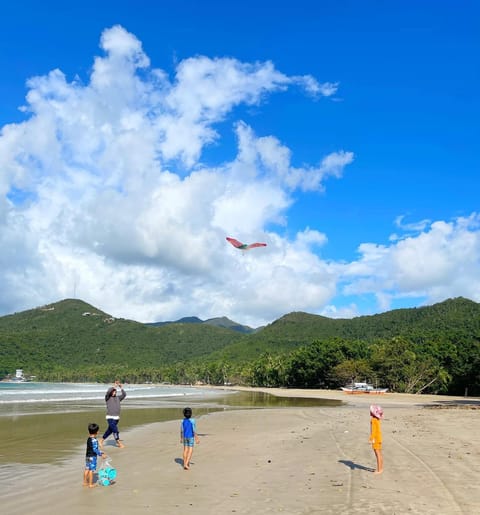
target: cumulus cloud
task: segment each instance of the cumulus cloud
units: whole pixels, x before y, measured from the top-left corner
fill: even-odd
[[[100,42],[101,55],[94,58],[90,76],[69,81],[59,68],[28,80],[24,122],[4,125],[0,133],[0,290],[0,312],[4,314],[75,296],[115,315],[143,321],[169,320],[192,314],[205,318],[226,315],[244,324],[261,325],[292,310],[335,313],[334,300],[337,295],[369,292],[383,299],[420,292],[433,300],[456,292],[478,297],[478,216],[430,224],[418,234],[405,237],[388,247],[372,243],[359,246],[360,258],[350,264],[322,260],[318,254],[327,241],[327,235],[311,227],[300,228],[292,238],[285,236],[289,212],[301,191],[322,192],[328,179],[339,179],[354,158],[353,153],[342,149],[317,157],[316,162],[297,166],[290,148],[274,134],[262,134],[236,115],[238,106],[260,105],[271,94],[281,94],[298,87],[309,97],[333,97],[339,88],[336,82],[319,82],[310,75],[286,76],[271,62],[244,63],[232,58],[192,57],[179,62],[172,74],[153,67],[138,38],[119,25],[103,31]],[[237,152],[213,166],[202,164],[202,154],[209,144],[222,145],[219,123],[228,120],[237,140]],[[227,234],[248,242],[255,240],[267,241],[268,247],[245,254],[225,244]],[[336,313],[354,313],[354,303]]]
[[[362,244],[359,248],[360,257],[357,261],[347,264],[341,272],[345,283],[343,290],[347,295],[376,294],[380,310],[389,309],[391,299],[414,297],[422,297],[431,303],[440,301],[450,297],[463,296],[480,302],[480,217],[476,212],[468,217],[459,217],[449,222],[441,221],[417,224],[417,228],[425,227],[418,235],[405,237],[389,246],[374,244]]]
[[[416,234],[424,230],[432,221],[427,219],[408,223],[404,222],[405,215],[399,215],[394,222],[395,226],[402,231],[401,235],[394,233],[390,236],[389,241],[395,241],[407,237],[407,235]]]
[[[340,178],[345,167],[353,162],[354,156],[352,152],[339,151],[331,153],[323,158],[318,166],[312,166],[301,168],[297,168],[292,165],[292,157],[290,149],[283,145],[275,136],[256,137],[252,129],[244,124],[239,123],[237,129],[240,151],[240,157],[243,170],[250,170],[253,175],[263,174],[269,176],[270,181],[280,181],[281,186],[291,190],[300,189],[304,191],[322,191],[324,182],[329,177]]]
[[[230,116],[238,105],[258,105],[269,95],[297,86],[316,97],[333,95],[339,85],[327,82],[322,84],[309,75],[289,77],[277,70],[272,62],[245,63],[232,58],[192,57],[178,63],[171,80],[164,70],[153,68],[137,37],[118,25],[104,31],[100,43],[102,54],[94,59],[89,79],[68,81],[61,69],[28,80],[24,122],[3,126],[0,137],[0,239],[3,248],[1,290],[7,292],[2,311],[26,308],[75,295],[115,314],[144,321],[171,318],[191,313],[206,317],[224,314],[246,321],[264,321],[294,307],[308,309],[331,296],[335,283],[329,270],[308,248],[324,238],[312,230],[289,244],[265,229],[270,224],[285,225],[293,190],[308,182],[310,189],[321,189],[327,176],[338,176],[350,159],[331,165],[328,155],[317,168],[298,170],[292,166],[290,150],[271,135],[257,136],[251,127],[239,119],[234,126],[238,144],[237,156],[210,169],[201,165],[200,156],[207,145],[221,140],[216,125]],[[270,245],[266,253],[248,257],[225,249],[225,235],[231,233],[246,240],[265,238]],[[305,284],[305,292],[299,293],[298,283]]]

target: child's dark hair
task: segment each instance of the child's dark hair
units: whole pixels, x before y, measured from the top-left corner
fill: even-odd
[[[190,418],[192,415],[192,409],[189,407],[185,407],[183,411],[183,415],[187,418]]]
[[[95,423],[90,423],[88,426],[88,430],[90,435],[94,435],[94,434],[98,433],[99,429],[99,425]]]

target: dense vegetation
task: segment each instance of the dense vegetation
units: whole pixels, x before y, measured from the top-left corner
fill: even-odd
[[[200,381],[211,384],[238,383],[263,386],[310,387],[336,388],[351,380],[367,380],[395,391],[414,392],[431,392],[480,395],[480,304],[459,297],[429,307],[395,310],[383,314],[339,320],[303,313],[291,313],[252,334],[243,334],[231,329],[208,324],[188,323],[172,323],[156,326],[112,317],[79,300],[66,300],[47,306],[0,318],[0,377],[12,373],[17,367],[40,380],[65,381],[110,381],[113,376],[120,376],[123,381],[189,383]]]

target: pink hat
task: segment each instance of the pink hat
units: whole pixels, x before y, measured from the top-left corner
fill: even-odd
[[[370,408],[370,414],[374,417],[378,419],[382,419],[383,417],[383,409],[378,405],[371,405]]]

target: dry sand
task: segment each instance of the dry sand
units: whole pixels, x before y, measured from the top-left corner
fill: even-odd
[[[182,447],[179,442],[179,421],[158,423],[122,432],[126,448],[119,449],[107,444],[106,449],[118,471],[118,479],[115,485],[90,489],[82,487],[83,448],[79,448],[73,460],[65,465],[34,467],[29,478],[19,483],[14,477],[0,486],[0,512],[6,515],[67,513],[71,515],[178,514],[189,513],[197,515],[226,514],[441,514],[480,514],[480,399],[388,394],[382,396],[348,395],[335,391],[259,389],[277,395],[339,399],[348,403],[341,407],[256,409],[219,412],[200,417],[197,421],[201,442],[195,447],[191,469],[184,472],[181,461]],[[384,406],[385,418],[383,424],[385,470],[382,475],[374,475],[375,458],[368,442],[369,430],[368,406],[373,401]]]

